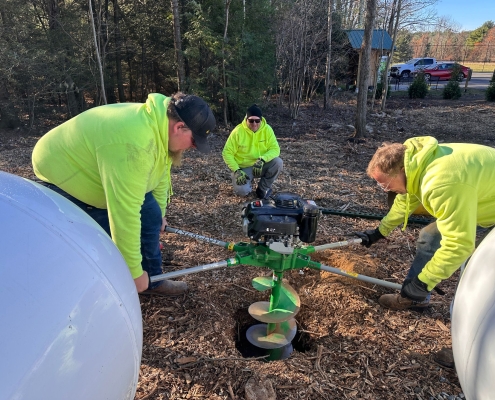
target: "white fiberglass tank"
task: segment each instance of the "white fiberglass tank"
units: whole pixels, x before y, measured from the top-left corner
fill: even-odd
[[[140,305],[135,286],[123,257],[106,233],[86,214],[71,202],[54,192],[34,182],[0,171],[0,381],[0,399],[37,399],[64,400],[133,399],[136,391],[142,351],[142,325]]]
[[[463,274],[455,296],[452,319],[452,339],[455,364],[461,386],[467,399],[480,400],[490,400],[495,398],[495,243],[495,229],[482,242],[471,258]]]

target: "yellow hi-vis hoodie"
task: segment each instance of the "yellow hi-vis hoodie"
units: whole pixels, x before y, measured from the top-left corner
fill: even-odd
[[[161,208],[163,217],[172,192],[170,171],[172,162],[168,152],[168,118],[166,112],[170,99],[160,94],[150,94],[146,103],[122,103],[96,107],[82,113],[48,132],[39,140],[34,149],[32,159],[35,174],[42,180],[54,184],[81,201],[97,208],[107,209],[112,239],[121,252],[134,279],[142,275],[140,243],[141,226],[140,211],[146,193],[152,192]]]
[[[438,229],[442,236],[440,247],[418,276],[419,280],[425,283],[430,291],[441,281],[450,277],[471,254],[475,248],[476,226],[488,227],[495,224],[495,149],[481,145],[462,143],[439,143],[435,138],[428,136],[411,138],[405,142],[406,149],[404,159],[404,164],[407,183],[407,194],[397,196],[388,214],[382,219],[379,229],[384,236],[388,236],[392,230],[402,223],[406,226],[408,216],[421,204],[436,220]]]
[[[254,132],[249,128],[245,118],[242,123],[236,126],[229,136],[222,152],[223,158],[230,170],[234,172],[240,168],[244,168],[252,166],[258,158],[263,158],[264,162],[269,162],[280,155],[280,148],[272,128],[266,122],[263,117],[258,131]]]

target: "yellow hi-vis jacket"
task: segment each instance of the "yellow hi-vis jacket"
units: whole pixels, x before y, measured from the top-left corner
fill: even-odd
[[[224,147],[222,154],[224,160],[230,170],[234,172],[240,168],[244,168],[252,166],[258,158],[263,158],[264,162],[269,162],[280,155],[280,148],[272,128],[266,122],[263,117],[258,131],[254,132],[249,128],[245,118],[241,124],[237,125],[231,133]]]
[[[146,103],[122,103],[95,107],[80,114],[48,132],[39,140],[34,149],[32,159],[35,174],[42,180],[54,184],[79,200],[97,208],[107,209],[112,239],[121,252],[134,279],[142,275],[140,243],[141,226],[140,211],[146,193],[152,192],[161,208],[163,217],[172,192],[170,171],[172,162],[168,152],[168,118],[166,112],[170,99],[160,94],[150,94]]]
[[[412,138],[403,143],[406,147],[404,162],[407,194],[397,195],[395,201],[388,214],[382,219],[379,229],[384,236],[388,236],[392,230],[402,223],[406,226],[408,216],[421,204],[436,220],[438,229],[442,236],[441,247],[437,250],[418,276],[419,280],[427,284],[428,290],[432,290],[439,282],[451,276],[472,253],[475,248],[476,226],[486,227],[495,225],[495,149],[481,145],[462,143],[440,143],[434,138],[429,136]]]

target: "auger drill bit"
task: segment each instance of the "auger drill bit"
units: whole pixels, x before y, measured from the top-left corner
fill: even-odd
[[[252,284],[254,288],[260,291],[271,290],[270,302],[262,301],[258,302],[251,305],[248,310],[249,314],[257,320],[264,323],[251,326],[246,332],[246,336],[249,342],[257,347],[269,350],[269,360],[276,359],[284,359],[290,356],[292,352],[292,347],[291,343],[297,332],[297,325],[294,317],[298,312],[300,308],[300,299],[297,293],[292,286],[282,280],[283,272],[274,272],[272,277],[258,277],[252,280]]]

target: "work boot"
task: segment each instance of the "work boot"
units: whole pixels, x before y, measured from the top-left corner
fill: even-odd
[[[394,310],[400,310],[411,309],[419,311],[428,307],[430,302],[416,302],[407,298],[403,297],[399,294],[385,294],[380,297],[378,301],[381,306],[387,308]]]
[[[257,186],[256,193],[257,198],[261,199],[265,199],[269,198],[272,193],[272,189],[270,187],[266,192],[261,189],[258,187]]]
[[[433,355],[433,360],[437,363],[447,368],[451,369],[455,367],[455,364],[453,354],[453,350],[445,347]]]
[[[184,294],[188,289],[187,283],[180,281],[176,281],[164,280],[160,285],[154,288],[145,290],[139,294],[146,295],[153,295],[172,296],[176,296]]]

